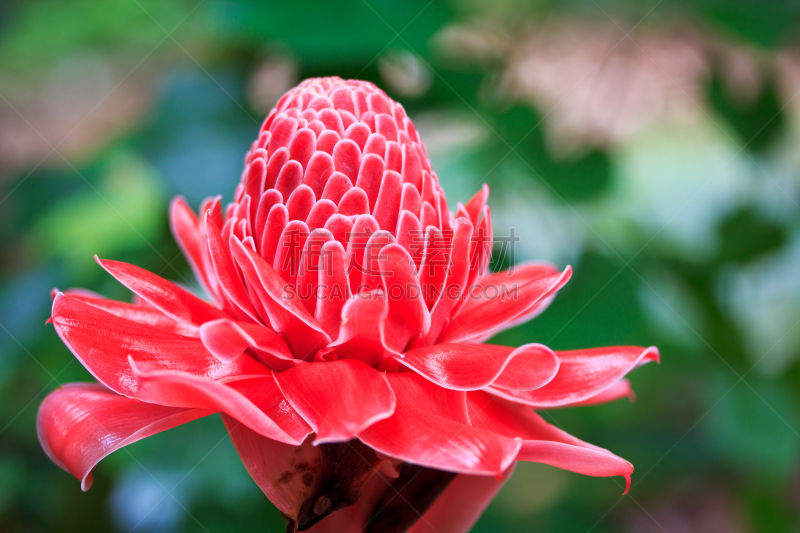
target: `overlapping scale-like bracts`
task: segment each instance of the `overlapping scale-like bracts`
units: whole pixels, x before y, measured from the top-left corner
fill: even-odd
[[[426,524],[452,531],[466,531],[519,460],[536,461],[594,476],[622,475],[630,483],[631,463],[549,426],[534,410],[602,403],[631,395],[627,372],[659,357],[656,349],[625,346],[559,352],[537,343],[514,348],[481,343],[496,333],[530,319],[545,309],[572,272],[534,261],[494,275],[487,270],[493,241],[487,186],[451,212],[417,131],[401,106],[371,83],[333,78],[307,80],[280,99],[245,157],[244,171],[231,203],[223,207],[221,197],[206,199],[196,214],[181,197],[172,202],[171,229],[211,302],[167,280],[127,263],[97,259],[100,265],[136,295],[134,303],[116,302],[79,289],[53,293],[52,323],[58,335],[100,384],[70,384],[49,395],[39,410],[38,429],[43,448],[54,461],[90,486],[92,469],[105,455],[136,440],[212,413],[221,413],[238,453],[255,481],[289,520],[291,528],[342,531],[379,530],[385,518],[399,531],[411,526],[421,511],[399,512],[381,499],[404,489],[404,477],[421,475],[427,488],[443,495],[424,515]],[[301,472],[298,465],[319,465]]]
[[[216,260],[213,255],[236,257],[237,251],[228,248],[232,239],[245,244],[277,272],[332,341],[338,338],[343,308],[352,295],[381,289],[390,314],[400,312],[398,302],[418,299],[425,305],[405,305],[408,311],[419,314],[424,328],[415,327],[414,334],[396,331],[390,319],[382,326],[385,334],[383,355],[403,352],[409,347],[435,344],[443,335],[478,341],[497,330],[496,326],[473,336],[455,321],[447,334],[451,318],[465,302],[467,291],[486,271],[491,252],[492,230],[487,187],[482,188],[467,205],[459,205],[456,215],[451,212],[418,132],[400,105],[371,83],[333,78],[307,80],[286,94],[270,113],[245,158],[244,170],[232,202],[223,209],[217,197],[203,203],[198,219],[180,199],[173,207],[173,228],[204,285],[222,307],[240,319],[270,322],[246,299],[247,283],[237,281],[235,261]],[[394,278],[393,293],[381,274],[384,247],[390,244],[390,260],[412,262],[415,270],[411,285]],[[365,353],[359,340],[363,360],[381,362],[381,354]],[[558,274],[554,268],[540,264],[536,276]],[[531,313],[511,304],[509,311],[519,314]],[[195,246],[196,240],[212,240],[210,246]],[[345,339],[336,346],[353,345],[352,339]],[[315,353],[298,354],[308,360]],[[363,305],[352,304],[352,312]],[[566,281],[569,271],[557,282]]]

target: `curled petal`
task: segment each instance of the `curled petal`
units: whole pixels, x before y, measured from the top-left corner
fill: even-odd
[[[626,480],[626,493],[630,485],[630,478],[633,468],[631,464],[606,450],[584,442],[547,423],[530,408],[504,400],[480,391],[467,394],[467,402],[471,423],[477,427],[491,428],[495,432],[511,437],[524,439],[517,460],[545,463],[560,468],[591,476],[623,476]]]
[[[636,367],[648,362],[660,360],[658,350],[654,347],[646,348],[631,346],[619,346],[591,349],[555,352],[561,362],[559,372],[552,381],[543,387],[534,391],[511,391],[496,387],[490,387],[490,392],[510,400],[540,408],[550,408],[561,407],[584,401],[594,397],[613,385]]]
[[[111,453],[127,445],[152,435],[214,413],[214,410],[168,407],[146,403],[118,395],[97,383],[73,383],[63,385],[46,397],[39,409],[37,420],[37,432],[41,446],[53,462],[79,479],[82,490],[87,491],[93,483],[91,471],[99,461]]]
[[[559,360],[554,352],[542,344],[528,344],[516,349],[510,347],[482,344],[439,344],[433,346],[414,349],[405,353],[404,357],[396,360],[440,386],[454,390],[480,390],[492,384],[515,390],[529,390],[541,387],[553,379],[559,369]]]
[[[273,413],[266,413],[236,389],[220,382],[198,377],[182,372],[153,369],[143,365],[138,365],[131,357],[130,364],[137,381],[139,398],[145,402],[174,407],[190,407],[224,412],[238,420],[257,433],[280,442],[299,445],[308,433],[294,436],[290,435],[269,415]],[[250,379],[251,384],[257,380],[257,385],[280,395],[279,391],[272,386],[272,375]],[[290,427],[296,430],[298,425],[294,420]],[[286,414],[277,409],[279,415]]]
[[[562,273],[532,280],[519,285],[512,284],[495,287],[494,297],[485,297],[479,303],[463,309],[455,316],[443,334],[441,342],[453,342],[473,340],[482,338],[488,333],[496,330],[525,312],[539,302],[553,294],[566,284],[572,273],[571,267],[567,267]]]
[[[471,426],[452,417],[453,408],[443,409],[441,405],[466,393],[446,390],[412,372],[406,373],[390,374],[386,376],[396,395],[396,408],[393,416],[374,424],[360,434],[358,439],[379,452],[398,459],[427,467],[451,472],[487,475],[498,475],[506,470],[517,455],[521,442],[486,429]]]
[[[581,447],[564,443],[548,441],[525,440],[523,443],[517,460],[543,463],[559,468],[590,476],[603,477],[620,476],[624,477],[626,483],[625,494],[630,488],[633,466],[627,461],[609,452]]]
[[[136,396],[136,383],[128,362],[129,354],[137,361],[165,369],[178,370],[213,379],[230,379],[247,375],[263,375],[270,371],[252,358],[240,358],[229,363],[223,363],[206,350],[200,339],[167,332],[119,317],[63,294],[57,294],[53,302],[51,319],[57,333],[64,343],[96,379],[117,393],[132,397]]]
[[[485,276],[476,282],[476,286],[471,292],[477,297],[465,299],[463,306],[459,312],[467,310],[474,306],[479,306],[485,303],[487,295],[496,294],[494,291],[499,288],[516,286],[550,275],[558,275],[558,269],[552,264],[541,261],[532,261],[519,264],[505,271]],[[540,314],[549,307],[555,297],[555,292],[540,300],[509,321],[502,324],[495,329],[485,333],[480,337],[472,340],[478,342],[489,338],[502,331],[527,322]]]
[[[275,379],[289,402],[311,426],[317,434],[315,443],[336,442],[345,442],[352,439],[369,426],[392,415],[395,408],[395,396],[387,381],[386,375],[358,361],[344,359],[332,362],[305,364],[282,373],[275,373]]]
[[[581,401],[566,405],[564,407],[592,406],[612,402],[624,398],[634,401],[636,396],[628,379],[621,379],[596,395]]]

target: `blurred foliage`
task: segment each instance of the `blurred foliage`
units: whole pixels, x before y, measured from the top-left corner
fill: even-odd
[[[785,85],[793,72],[777,58],[791,55],[800,21],[800,3],[777,0],[632,1],[628,0],[391,2],[384,0],[284,3],[249,0],[11,0],[0,5],[0,120],[29,116],[5,137],[0,123],[0,153],[32,153],[21,163],[0,163],[0,531],[282,531],[282,519],[248,477],[216,415],[135,444],[100,463],[90,492],[48,460],[36,441],[35,420],[37,403],[60,383],[92,379],[47,326],[49,290],[79,285],[122,300],[131,296],[93,262],[92,254],[127,261],[185,284],[197,287],[169,232],[166,213],[169,197],[181,193],[195,206],[207,195],[230,197],[241,172],[242,157],[266,112],[255,104],[254,90],[278,94],[306,76],[335,75],[373,80],[404,104],[423,136],[452,206],[469,198],[484,181],[491,185],[495,233],[502,238],[512,227],[521,240],[510,255],[498,247],[493,269],[536,257],[576,268],[574,278],[542,316],[493,340],[511,345],[540,341],[559,349],[615,344],[658,344],[664,361],[631,374],[638,401],[544,413],[548,420],[582,439],[610,449],[635,464],[633,491],[622,499],[620,480],[588,478],[540,465],[520,464],[514,477],[480,521],[475,531],[603,532],[608,531],[797,531],[800,527],[800,329],[800,157],[800,113]],[[633,134],[564,151],[552,139],[553,107],[504,93],[508,64],[525,55],[525,32],[558,24],[579,26],[585,20],[627,30],[690,26],[715,39],[715,50],[750,49],[761,77],[744,99],[733,91],[724,62],[712,61],[702,85],[693,123],[656,119]],[[54,75],[88,57],[99,59],[108,88],[102,102],[88,101],[81,116],[63,115],[82,99]],[[404,57],[423,78],[419,91],[403,91],[384,60]],[[481,33],[443,47],[447,31],[466,27],[489,28],[500,36],[480,54]],[[49,127],[84,144],[71,160],[49,157],[62,138],[49,141]],[[624,94],[630,77],[620,73],[614,86],[597,88],[598,108]],[[147,100],[146,110],[115,116],[127,90]],[[267,85],[253,85],[260,72]],[[625,114],[610,112],[609,123]]]

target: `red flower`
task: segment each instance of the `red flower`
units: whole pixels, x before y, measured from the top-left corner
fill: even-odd
[[[175,236],[213,304],[158,276],[126,263],[96,259],[101,266],[137,295],[137,303],[116,302],[81,290],[55,292],[51,320],[60,338],[100,383],[67,384],[49,395],[39,410],[38,429],[41,445],[53,461],[91,487],[93,466],[109,453],[139,439],[219,411],[248,472],[289,521],[289,529],[307,529],[332,512],[344,508],[317,526],[320,531],[405,530],[465,531],[472,525],[519,460],[536,461],[592,476],[624,476],[629,486],[632,465],[612,453],[581,441],[546,423],[534,410],[599,403],[630,395],[625,373],[659,357],[656,348],[618,347],[556,352],[538,343],[513,349],[479,342],[540,313],[572,274],[545,263],[529,263],[499,274],[486,273],[493,235],[486,186],[452,215],[419,136],[402,107],[369,82],[325,78],[307,80],[281,98],[246,156],[242,181],[224,212],[219,197],[204,201],[199,219],[180,197],[171,205],[171,224]]]

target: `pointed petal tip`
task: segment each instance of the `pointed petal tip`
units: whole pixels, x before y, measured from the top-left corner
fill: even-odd
[[[182,203],[188,205],[186,198],[182,195],[178,194],[179,195],[176,195],[171,199],[169,208],[170,212],[174,209],[176,208],[177,204]]]
[[[629,491],[631,487],[631,478],[634,468],[630,462],[626,462],[629,467],[629,471],[621,475],[624,477],[626,484],[623,494],[624,497]]]
[[[64,297],[64,293],[63,292],[59,290],[55,290],[55,293],[51,293],[52,297],[52,303],[51,310],[56,308],[55,307],[57,302]]]
[[[92,487],[93,483],[93,476],[91,472],[88,472],[85,477],[81,480],[81,488],[82,492],[86,492]]]
[[[642,360],[642,364],[653,361],[660,365],[661,361],[660,352],[656,346],[650,346],[645,350],[645,354]]]

